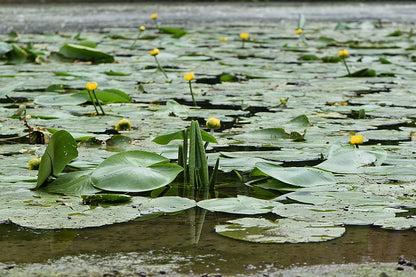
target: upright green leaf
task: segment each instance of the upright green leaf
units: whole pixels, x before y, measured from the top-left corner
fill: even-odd
[[[40,163],[38,175],[37,184],[34,189],[41,187],[48,178],[50,176],[57,176],[65,167],[71,161],[78,156],[77,145],[75,140],[70,133],[64,130],[62,130],[57,132],[52,136],[43,156]]]

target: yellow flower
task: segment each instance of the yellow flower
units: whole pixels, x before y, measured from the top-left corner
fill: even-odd
[[[41,160],[40,158],[34,158],[30,159],[28,163],[28,167],[26,167],[30,170],[37,170],[39,167]]]
[[[220,42],[227,42],[227,37],[221,37],[220,40]]]
[[[219,129],[221,126],[220,120],[213,117],[211,117],[211,118],[207,120],[206,125],[209,129]]]
[[[184,78],[184,79],[188,81],[192,81],[195,77],[194,73],[189,73],[185,75]]]
[[[155,56],[159,54],[160,52],[158,48],[156,48],[152,50],[151,49],[150,54],[151,56]]]
[[[128,119],[124,118],[118,122],[115,126],[115,130],[120,131],[127,130],[131,130],[132,125]]]
[[[339,50],[338,54],[341,58],[345,58],[348,57],[348,50],[346,49],[342,50]]]
[[[92,91],[96,89],[97,89],[98,85],[96,82],[91,82],[93,83],[87,83],[86,88],[87,90]]]
[[[145,31],[146,29],[146,27],[144,26],[140,26],[139,30],[140,28],[140,31]]]
[[[300,35],[301,34],[303,30],[300,28],[299,28],[295,30],[295,34]]]
[[[151,19],[156,20],[158,18],[158,14],[151,14],[150,18],[151,16]]]
[[[288,98],[280,97],[280,99],[279,99],[281,104],[285,107],[287,106],[287,102]]]
[[[352,136],[350,139],[350,144],[356,145],[358,144],[362,144],[364,140],[364,137],[361,135],[354,135],[356,136]]]
[[[240,37],[242,40],[247,40],[249,38],[249,34],[247,33],[242,33],[241,32]]]

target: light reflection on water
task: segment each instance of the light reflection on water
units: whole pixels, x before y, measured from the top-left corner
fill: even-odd
[[[242,270],[249,266],[263,266],[269,264],[284,268],[294,264],[299,265],[308,265],[340,263],[359,263],[372,261],[379,262],[396,262],[400,254],[414,260],[414,246],[416,242],[416,234],[412,231],[391,231],[365,226],[348,226],[345,235],[341,238],[326,242],[316,243],[286,244],[267,244],[251,243],[229,239],[216,234],[214,230],[215,224],[223,223],[227,220],[236,218],[234,216],[207,212],[199,243],[192,244],[188,213],[160,217],[142,221],[138,221],[102,227],[72,230],[36,230],[26,229],[13,225],[0,225],[0,248],[8,251],[0,251],[0,262],[7,263],[22,263],[45,262],[49,259],[56,259],[69,255],[88,254],[109,255],[115,253],[125,253],[134,252],[147,254],[160,251],[180,253],[185,257],[191,257],[189,261],[183,264],[183,270],[191,270],[195,273],[201,273],[205,271],[207,261],[213,267],[222,269],[222,273],[231,274]]]

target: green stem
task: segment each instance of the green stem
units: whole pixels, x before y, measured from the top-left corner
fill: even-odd
[[[192,97],[192,99],[194,106],[197,106],[194,96],[192,88],[191,81],[188,81],[189,85],[190,92]]]
[[[246,40],[242,39],[242,48],[245,48],[245,41]]]
[[[91,94],[91,91],[87,90],[89,95],[90,100],[91,98],[91,102],[92,102],[94,107],[97,114],[98,116],[99,113],[95,103],[94,99]]]
[[[159,70],[161,70],[164,75],[166,79],[169,79],[166,73],[160,64],[156,56],[156,54],[154,57],[157,64]]]
[[[138,35],[130,47],[130,49],[134,49],[133,48],[135,45],[137,41],[140,37],[142,33],[142,31],[140,31],[139,35]]]
[[[342,58],[342,60],[345,66],[348,73],[348,76],[352,75],[351,74],[348,66],[346,62],[345,58]]]
[[[105,113],[97,96],[95,92],[95,90],[92,91],[97,102],[99,106],[103,116],[104,114],[105,116]]]

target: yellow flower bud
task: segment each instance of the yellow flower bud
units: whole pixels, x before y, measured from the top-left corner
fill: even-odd
[[[295,30],[295,34],[300,35],[301,34],[303,30],[300,28],[299,28]]]
[[[194,73],[189,73],[185,75],[184,78],[184,79],[188,81],[192,81],[195,77]]]
[[[213,117],[211,117],[211,118],[207,120],[206,125],[209,129],[219,129],[221,126],[220,120]]]
[[[341,58],[345,58],[348,57],[348,50],[346,49],[342,50],[339,50],[338,54]]]
[[[139,30],[140,28],[140,31],[145,31],[146,29],[146,27],[144,26],[140,26]]]
[[[150,54],[151,56],[155,56],[159,54],[160,52],[158,48],[156,48],[152,50],[151,49]]]
[[[350,144],[356,145],[358,144],[362,144],[364,140],[364,137],[361,135],[354,135],[356,136],[352,136],[350,139]]]
[[[151,19],[156,20],[158,18],[158,14],[151,14],[150,18],[151,16]]]
[[[115,126],[115,130],[120,131],[127,130],[131,130],[132,125],[128,119],[124,118],[118,122]]]
[[[249,34],[247,33],[242,33],[241,32],[240,37],[242,40],[247,40],[249,38]]]
[[[280,99],[279,99],[281,104],[285,107],[287,106],[287,102],[288,98],[280,97]]]
[[[95,82],[91,82],[93,83],[87,83],[86,88],[87,90],[92,91],[98,88],[98,84]]]
[[[39,169],[39,167],[41,160],[40,158],[33,158],[31,159],[30,159],[28,163],[28,167],[26,167],[30,170],[35,170]]]
[[[227,42],[227,37],[221,37],[220,40],[220,42]]]

